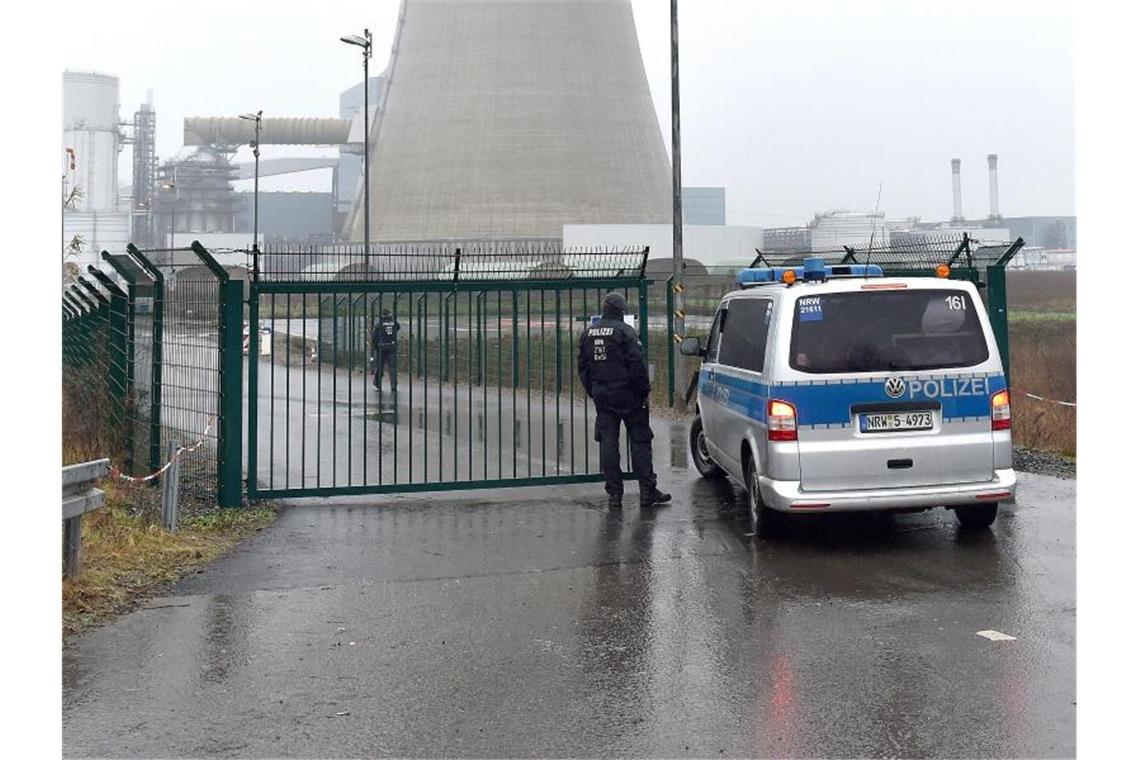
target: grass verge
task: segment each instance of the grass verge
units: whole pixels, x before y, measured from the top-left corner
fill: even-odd
[[[84,516],[82,570],[77,580],[62,579],[63,636],[73,635],[100,624],[115,615],[133,608],[163,587],[206,565],[232,548],[242,540],[271,524],[277,515],[273,507],[246,509],[215,509],[182,518],[177,533],[166,533],[155,521],[151,510],[138,508],[132,501],[129,490],[104,483],[108,507]]]

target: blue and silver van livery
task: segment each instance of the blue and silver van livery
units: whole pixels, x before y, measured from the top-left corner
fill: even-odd
[[[820,259],[808,259],[803,267],[745,269],[738,278],[742,288],[722,298],[705,345],[690,337],[682,345],[682,353],[703,357],[697,388],[697,413],[690,430],[691,455],[702,477],[728,477],[746,489],[753,529],[759,533],[781,518],[779,513],[953,508],[963,527],[980,528],[993,524],[999,502],[1013,498],[1016,484],[1012,463],[1010,398],[999,353],[978,292],[971,283],[939,278],[890,278],[875,266],[824,266]]]

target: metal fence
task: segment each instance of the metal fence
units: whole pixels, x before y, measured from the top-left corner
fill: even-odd
[[[241,504],[244,454],[245,494],[250,498],[464,489],[600,480],[588,400],[576,377],[577,340],[609,290],[623,291],[636,318],[653,379],[654,403],[667,406],[676,371],[691,373],[692,366],[675,367],[673,278],[652,289],[644,274],[648,250],[562,251],[547,241],[507,241],[453,248],[455,241],[429,243],[277,248],[249,254],[247,266],[227,270],[197,243],[186,249],[137,250],[103,257],[113,274],[92,267],[63,294],[65,441],[88,441],[98,450],[75,448],[75,458],[109,455],[118,470],[139,475],[159,469],[171,444],[199,445],[182,460],[183,492],[190,504]],[[940,263],[981,288],[1008,368],[1004,266],[1023,243],[987,244],[965,238],[826,251],[758,252],[754,266],[798,264],[811,255],[835,264],[877,262],[891,275],[931,275]],[[706,334],[721,296],[735,286],[735,271],[684,278],[688,333]],[[396,392],[389,377],[376,389],[370,331],[385,308],[399,320]],[[248,360],[243,371],[243,320],[248,331]]]
[[[648,306],[644,276],[645,248],[600,252],[556,252],[524,248],[466,251],[420,250],[415,257],[393,254],[352,249],[271,250],[275,265],[267,276],[261,262],[251,261],[250,322],[271,335],[267,355],[251,346],[248,367],[248,494],[250,498],[464,489],[600,480],[587,399],[576,375],[578,336],[609,290],[623,290],[647,340]],[[384,309],[389,309],[399,323],[396,391],[386,376],[380,389],[374,388],[370,331]]]
[[[966,235],[949,236],[914,236],[901,239],[893,238],[889,244],[843,246],[825,250],[787,249],[772,251],[757,251],[751,267],[801,266],[806,258],[822,258],[827,265],[876,264],[882,267],[885,276],[907,276],[934,277],[940,264],[948,266],[950,278],[969,280],[977,286],[984,300],[1007,375],[1009,368],[1009,340],[1005,267],[1025,242],[1020,238],[1011,243],[979,241]],[[737,271],[684,277],[685,328],[688,335],[702,337],[707,335],[721,297],[735,288]],[[674,278],[670,277],[650,296],[655,314],[659,307],[665,315],[662,339],[652,340],[651,360],[665,363],[668,374],[668,385],[658,384],[654,390],[656,403],[668,405],[676,372],[687,378],[698,368],[699,358],[682,357],[683,362],[679,368],[671,344],[679,340],[674,331]]]
[[[116,470],[129,477],[142,476],[161,467],[172,442],[180,446],[204,442],[182,458],[182,491],[190,508],[240,501],[240,335],[242,287],[198,245],[191,248],[141,250],[129,245],[127,253],[102,255],[111,273],[93,267],[64,293],[64,439],[78,449],[96,448],[110,455]],[[237,355],[229,376],[236,384],[236,413],[224,420],[226,339],[232,353],[236,341]],[[229,306],[232,320],[235,303],[237,328],[226,329],[224,307]],[[223,443],[228,432],[233,448],[227,460]],[[222,483],[233,478],[228,499]],[[69,403],[77,413],[67,413]]]

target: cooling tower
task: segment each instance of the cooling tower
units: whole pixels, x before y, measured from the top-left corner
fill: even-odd
[[[374,241],[561,237],[563,223],[668,223],[671,219],[671,172],[646,79],[629,0],[547,0],[532,3],[515,0],[405,0],[389,66],[391,78],[387,98],[371,137],[371,237]],[[363,240],[363,214],[358,204],[351,227],[353,241]]]

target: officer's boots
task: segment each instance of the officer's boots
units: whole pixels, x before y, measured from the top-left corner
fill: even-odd
[[[642,508],[647,508],[667,503],[671,500],[671,495],[663,492],[654,487],[651,491],[641,491],[640,504]]]

